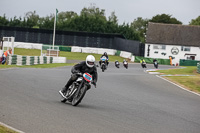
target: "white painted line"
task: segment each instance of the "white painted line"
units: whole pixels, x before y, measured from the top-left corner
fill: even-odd
[[[160,72],[147,72],[150,74],[160,74]]]
[[[21,133],[26,133],[24,132],[19,130],[12,127],[1,122],[0,121],[0,125],[1,125],[10,129],[16,132]]]
[[[179,85],[168,80],[158,75],[155,75],[158,77],[172,84],[173,84],[178,87],[184,90],[197,95],[200,96],[200,94],[189,90]]]

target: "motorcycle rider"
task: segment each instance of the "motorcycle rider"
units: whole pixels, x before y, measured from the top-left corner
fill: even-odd
[[[157,60],[155,58],[153,59],[153,64],[154,64],[154,66],[156,68],[158,67],[158,63]],[[157,64],[156,64],[157,63]],[[156,66],[157,65],[157,66]]]
[[[140,59],[141,66],[144,68],[146,68],[146,63],[144,59],[142,59],[141,61]]]
[[[120,65],[119,61],[116,60],[115,63],[115,65],[118,69]]]
[[[101,67],[101,61],[102,63],[101,58],[105,56],[106,58],[106,64],[108,67],[109,61],[108,63],[109,58],[106,52],[104,52],[104,53],[101,57],[99,63]]]
[[[125,62],[128,63],[125,58],[123,61],[123,64],[125,64]]]
[[[76,65],[72,67],[71,71],[72,73],[71,77],[63,89],[58,92],[62,95],[61,96],[65,97],[64,94],[65,92],[66,94],[67,90],[72,83],[77,80],[78,76],[77,77],[77,73],[88,73],[92,75],[92,77],[93,81],[91,82],[95,87],[96,89],[96,84],[98,76],[97,71],[95,64],[95,57],[93,55],[89,55],[86,57],[86,61],[83,61],[78,64],[76,64]],[[91,86],[88,86],[88,88],[89,90]]]
[[[124,59],[123,62],[124,67],[128,68],[128,61],[127,63],[126,59]]]

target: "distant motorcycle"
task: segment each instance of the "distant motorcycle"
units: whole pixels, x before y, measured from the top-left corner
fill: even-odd
[[[115,61],[115,65],[118,69],[120,65],[121,64],[117,61]]]
[[[126,69],[128,69],[128,62],[126,61],[124,61],[123,64]]]
[[[141,64],[142,68],[146,68],[146,62],[142,62]]]
[[[107,68],[107,64],[106,61],[107,63],[107,59],[104,55],[100,60],[101,60],[101,68],[103,73]]]
[[[157,70],[158,66],[158,62],[156,60],[154,63],[154,66]]]
[[[65,103],[66,101],[71,102],[71,103],[73,106],[77,106],[82,100],[85,95],[87,90],[88,90],[88,86],[90,86],[92,79],[92,75],[91,75],[88,73],[81,74],[83,73],[77,73],[77,76],[79,76],[77,80],[73,82],[71,86],[70,85],[66,93],[64,93],[63,99],[62,97],[61,102]],[[59,91],[59,92],[61,95],[63,94]]]

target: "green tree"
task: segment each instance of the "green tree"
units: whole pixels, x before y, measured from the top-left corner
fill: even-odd
[[[150,21],[151,22],[160,23],[175,24],[182,24],[182,22],[177,20],[176,18],[172,17],[172,15],[162,14],[161,15],[157,15],[153,17]]]
[[[138,40],[139,42],[139,38],[138,34],[135,33],[133,29],[130,28],[129,24],[122,23],[124,24],[120,25],[119,24],[118,33],[119,33],[123,35],[125,35],[123,36],[127,39],[134,40]]]
[[[9,26],[16,27],[21,27],[22,23],[21,20],[21,16],[18,20],[16,16],[15,16],[13,20],[11,17],[9,24]]]
[[[39,26],[39,20],[40,18],[38,14],[36,14],[36,11],[32,11],[34,12],[30,11],[25,14],[25,18],[27,23],[26,26],[30,28],[34,27],[35,26]]]
[[[3,17],[0,16],[0,26],[7,26],[9,24],[9,20],[7,19],[5,13]]]
[[[62,30],[70,30],[71,28],[70,29],[69,24],[71,20],[71,19],[78,16],[78,14],[72,11],[65,11],[67,12],[62,12],[58,13],[57,28],[55,29]]]
[[[131,30],[132,28],[139,38],[139,40],[143,43],[145,43],[145,37],[144,36],[146,32],[146,26],[149,20],[148,19],[144,19],[141,17],[136,18],[138,19],[134,19],[134,20],[131,24]]]
[[[71,19],[68,24],[68,27],[73,30],[79,31],[96,32],[100,32],[104,33],[106,28],[106,23],[107,21],[105,15],[105,10],[100,9],[95,7],[96,6],[91,6],[88,8],[83,8],[80,14],[80,16],[76,16],[72,18]]]
[[[111,12],[111,14],[108,18],[108,20],[106,26],[106,31],[104,32],[109,33],[116,33],[118,29],[118,20],[116,14],[115,16],[115,12]]]
[[[192,19],[190,23],[189,21],[189,25],[200,25],[200,17],[199,15],[196,19]]]
[[[54,27],[54,18],[56,17],[52,14],[49,16],[43,17],[38,20],[39,22],[38,26],[40,27],[38,28],[45,29],[51,29],[51,31]]]

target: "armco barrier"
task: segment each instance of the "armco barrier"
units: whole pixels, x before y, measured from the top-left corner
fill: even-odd
[[[10,65],[29,65],[42,64],[46,64],[53,63],[53,57],[39,56],[28,56],[14,55],[10,55],[7,60],[7,64]]]

